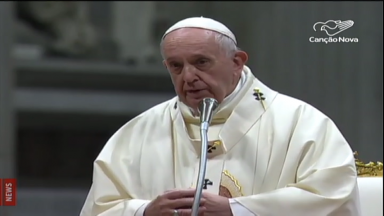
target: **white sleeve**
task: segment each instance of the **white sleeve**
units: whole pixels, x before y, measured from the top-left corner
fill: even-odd
[[[147,206],[150,202],[149,200],[148,202],[144,203],[136,212],[134,216],[144,216],[144,212]],[[130,215],[125,215],[128,216]]]
[[[233,199],[229,199],[229,202],[230,206],[233,216],[256,216],[256,215],[235,200]]]

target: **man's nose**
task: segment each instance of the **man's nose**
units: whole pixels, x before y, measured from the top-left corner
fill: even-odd
[[[183,80],[188,83],[192,83],[198,80],[198,77],[196,73],[197,72],[195,67],[194,67],[190,65],[189,66],[185,66],[182,73],[183,73]]]

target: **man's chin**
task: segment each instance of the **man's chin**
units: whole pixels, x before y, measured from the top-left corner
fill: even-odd
[[[195,99],[193,100],[187,100],[187,101],[186,105],[191,108],[193,109],[197,109],[199,105],[199,104],[202,99],[199,100]]]
[[[203,99],[209,97],[213,97],[206,95],[208,96],[194,97],[188,97],[188,95],[185,99],[184,103],[189,107],[193,109],[198,109],[198,107],[200,103]]]
[[[189,107],[193,109],[197,109],[200,103],[204,98],[187,98],[184,103]]]

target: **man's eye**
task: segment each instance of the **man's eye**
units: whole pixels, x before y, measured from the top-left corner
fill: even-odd
[[[198,65],[204,65],[209,62],[208,61],[207,59],[199,59],[197,62]]]
[[[171,67],[174,68],[179,68],[183,66],[179,63],[171,63]]]

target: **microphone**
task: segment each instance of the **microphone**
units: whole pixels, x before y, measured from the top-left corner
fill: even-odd
[[[200,121],[201,125],[206,125],[209,127],[210,124],[212,120],[213,116],[216,112],[218,110],[216,110],[219,104],[218,104],[217,100],[216,100],[212,98],[204,98],[200,103],[198,109],[198,110],[200,114]],[[207,128],[203,127],[205,128],[203,129],[209,129]]]
[[[212,98],[204,98],[200,103],[198,109],[200,113],[200,124],[201,148],[199,168],[198,178],[197,182],[196,191],[194,198],[192,209],[192,216],[198,216],[198,210],[200,206],[200,202],[205,182],[205,178],[207,163],[208,136],[208,129],[213,117],[215,113],[216,115],[218,105],[219,105],[218,101]]]

